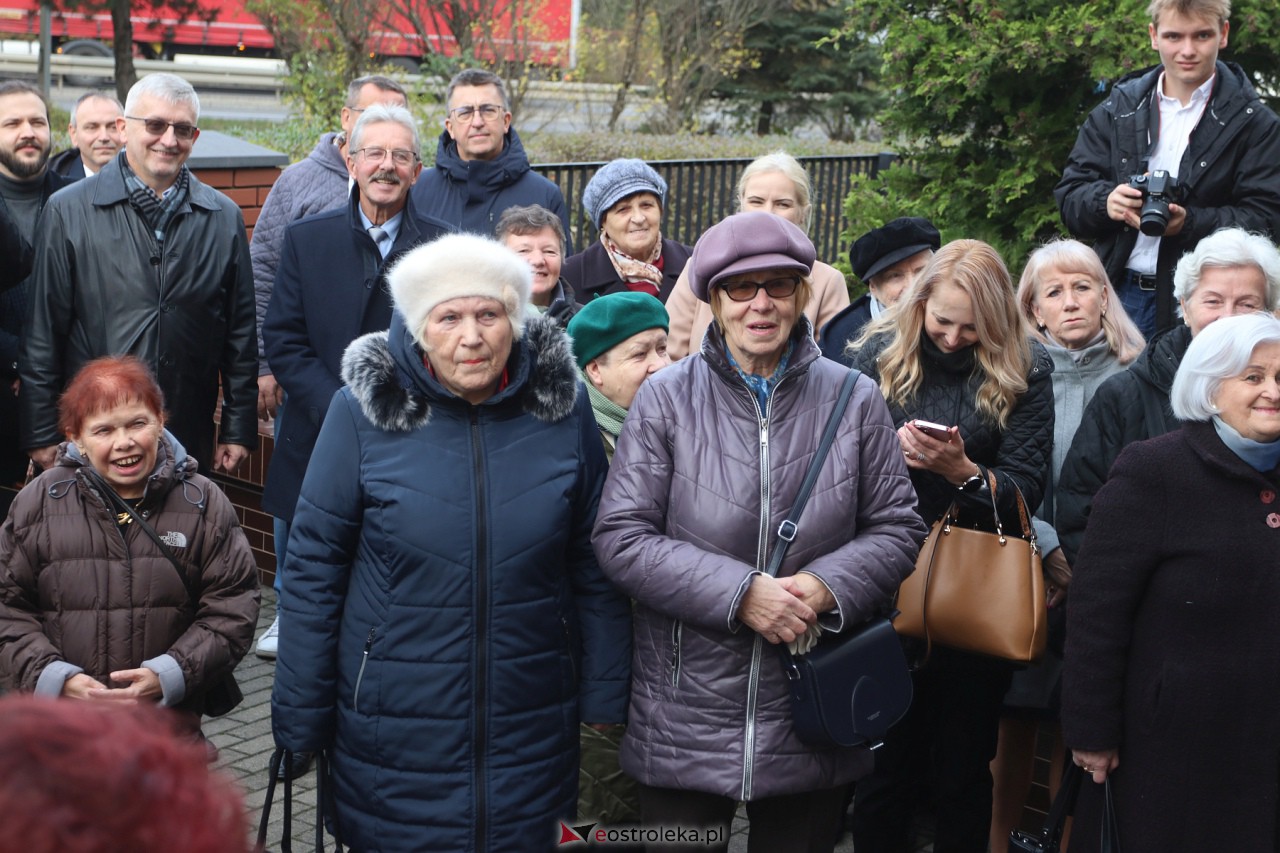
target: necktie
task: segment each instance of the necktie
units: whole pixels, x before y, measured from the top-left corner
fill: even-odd
[[[368,232],[374,241],[383,259],[385,259],[391,248],[391,242],[390,235],[381,227],[374,225],[369,228]]]

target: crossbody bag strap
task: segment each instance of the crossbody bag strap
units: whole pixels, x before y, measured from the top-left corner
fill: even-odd
[[[777,542],[766,569],[768,575],[777,576],[788,549],[798,531],[798,522],[833,442],[841,420],[847,407],[860,372],[855,369],[850,369],[844,380],[838,397],[828,420],[817,449],[786,519],[780,525],[777,532]]]
[[[198,608],[199,596],[189,582],[185,571],[174,553],[147,521],[101,477],[96,470],[86,466],[82,469],[98,488],[108,502],[119,511],[127,514],[156,545],[172,566],[187,591],[194,607]]]

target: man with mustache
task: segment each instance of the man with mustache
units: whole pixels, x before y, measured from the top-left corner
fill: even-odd
[[[0,296],[0,511],[6,512],[14,494],[13,486],[22,484],[27,466],[26,454],[18,450],[17,363],[29,285],[26,279],[34,259],[35,230],[39,216],[50,195],[69,182],[48,168],[51,140],[47,105],[38,89],[22,81],[0,82],[0,260],[0,287],[5,290]]]
[[[164,393],[169,429],[204,471],[234,471],[257,444],[255,314],[248,242],[241,210],[231,199],[199,181],[185,165],[198,135],[199,97],[188,82],[172,74],[151,74],[132,86],[116,128],[125,138],[125,148],[93,177],[73,183],[50,199],[40,220],[27,317],[20,358],[21,447],[43,468],[54,464],[61,441],[56,404],[63,387],[85,362],[109,354],[138,356],[154,373]],[[214,427],[221,392],[220,432]]]
[[[263,344],[269,367],[287,397],[287,416],[282,419],[267,475],[261,508],[288,525],[292,520],[303,478],[331,398],[341,386],[341,358],[349,342],[364,334],[388,329],[393,308],[384,275],[400,254],[453,230],[445,223],[415,211],[409,192],[421,172],[420,145],[413,116],[403,107],[376,104],[365,109],[351,132],[345,158],[356,185],[345,206],[301,219],[286,228],[271,299],[263,323]],[[277,577],[287,585],[288,562],[277,568]],[[288,625],[278,626],[280,641],[288,642]]]
[[[90,91],[81,96],[73,107],[67,133],[73,146],[54,156],[50,162],[50,168],[72,181],[95,174],[118,153],[124,140],[117,129],[118,120],[123,114],[123,107],[116,98],[99,91]]]

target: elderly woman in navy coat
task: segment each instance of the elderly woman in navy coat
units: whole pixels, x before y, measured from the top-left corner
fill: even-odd
[[[586,395],[579,390],[569,341],[553,320],[525,315],[531,271],[520,257],[486,237],[454,235],[414,249],[388,274],[396,309],[389,331],[357,338],[342,360],[346,386],[333,399],[303,484],[288,548],[288,584],[280,602],[292,635],[280,649],[273,698],[274,736],[286,749],[330,751],[341,838],[357,851],[479,851],[552,849],[559,839],[558,820],[571,818],[576,800],[578,721],[604,726],[624,720],[629,675],[630,617],[627,601],[605,579],[591,550],[590,535],[605,471],[604,453]]]
[[[1129,446],[1118,458],[1094,502],[1070,589],[1062,726],[1075,760],[1098,784],[1110,778],[1124,850],[1274,852],[1280,794],[1280,635],[1275,626],[1280,594],[1280,319],[1260,313],[1218,320],[1193,338],[1174,380],[1171,396],[1173,412],[1185,424],[1177,431]],[[1071,850],[1091,850],[1099,838],[1097,819],[1101,787],[1086,783],[1078,804]]]

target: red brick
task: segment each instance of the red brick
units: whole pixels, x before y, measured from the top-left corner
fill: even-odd
[[[229,188],[222,192],[243,209],[256,206],[257,200],[257,193],[255,188],[241,188],[237,189]]]
[[[264,205],[272,187],[261,186],[257,188],[257,203],[259,206]]]
[[[220,189],[228,188],[235,185],[235,170],[227,169],[207,169],[200,170],[196,173],[199,180],[208,185]]]
[[[242,206],[242,214],[247,228],[248,227],[256,224],[261,210],[258,206],[246,207]],[[235,192],[246,192],[243,190],[238,190]]]
[[[241,187],[270,187],[279,176],[281,169],[273,167],[235,169],[234,186]]]

